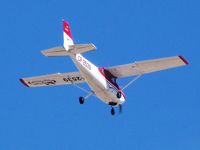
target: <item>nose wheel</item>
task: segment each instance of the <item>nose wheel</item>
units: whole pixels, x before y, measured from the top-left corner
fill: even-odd
[[[111,115],[115,115],[115,110],[112,106],[111,111]]]
[[[115,111],[114,107],[111,106],[111,115],[115,115]],[[119,114],[121,114],[123,109],[122,110],[122,106],[123,105],[119,104]]]

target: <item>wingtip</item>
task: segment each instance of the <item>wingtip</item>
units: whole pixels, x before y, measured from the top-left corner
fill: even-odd
[[[96,49],[98,48],[92,43],[91,43],[95,50]]]
[[[42,50],[41,52],[40,50],[41,54],[43,54],[45,56],[49,56],[46,54],[46,50]]]
[[[183,56],[179,55],[179,57],[187,66],[189,63]]]
[[[19,79],[19,80],[24,86],[29,87],[29,86],[23,79]]]

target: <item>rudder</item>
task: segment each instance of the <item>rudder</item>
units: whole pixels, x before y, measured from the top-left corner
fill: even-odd
[[[74,44],[71,32],[70,28],[69,23],[64,20],[63,21],[63,45],[66,50],[67,51],[68,51],[70,46],[73,45],[74,45]]]

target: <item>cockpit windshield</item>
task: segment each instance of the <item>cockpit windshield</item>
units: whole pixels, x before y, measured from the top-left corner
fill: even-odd
[[[119,88],[116,81],[116,77],[111,74],[108,70],[104,69],[104,73],[107,79],[118,88]]]

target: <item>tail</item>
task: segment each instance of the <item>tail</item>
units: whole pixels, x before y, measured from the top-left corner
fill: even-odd
[[[70,29],[69,23],[63,20],[63,46],[56,47],[41,51],[43,55],[48,56],[69,56],[70,54],[74,54],[83,53],[93,50],[97,49],[96,48],[95,45],[91,43],[87,44],[75,44],[75,46],[72,38],[72,35]]]
[[[72,35],[70,29],[69,23],[63,20],[63,41],[64,39],[63,43],[64,41],[63,45],[67,52],[70,48],[70,46],[74,45],[73,38],[72,40]]]

